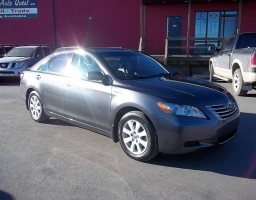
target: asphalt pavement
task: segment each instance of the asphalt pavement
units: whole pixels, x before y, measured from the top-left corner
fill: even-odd
[[[8,82],[0,85],[0,200],[85,200],[90,199],[101,200],[105,199],[112,200],[160,200],[164,199],[169,200],[189,199],[202,200],[256,200],[256,91],[252,91],[245,97],[236,97],[241,113],[241,121],[238,133],[234,139],[227,144],[220,147],[208,149],[199,152],[182,155],[159,155],[149,163],[141,163],[133,160],[126,156],[122,150],[119,143],[113,143],[111,139],[95,133],[69,124],[56,119],[50,119],[48,123],[41,124],[34,122],[31,118],[20,96],[18,82]],[[220,82],[221,85],[231,90],[231,83]]]

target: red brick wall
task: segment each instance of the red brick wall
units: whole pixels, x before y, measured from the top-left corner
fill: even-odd
[[[146,10],[145,19],[146,23],[145,24],[145,49],[147,53],[152,54],[164,54],[165,39],[167,36],[167,16],[182,16],[183,19],[182,36],[187,37],[188,5],[180,4],[178,5],[156,5],[146,6]],[[211,3],[207,4],[192,4],[191,9],[191,14],[190,37],[194,37],[195,31],[195,13],[198,11],[221,11],[234,10],[239,11],[239,6],[238,1],[234,3],[223,3],[215,4]],[[254,12],[254,8],[256,8],[256,3],[252,2],[250,3],[243,3],[242,18],[241,28],[241,32],[250,31],[256,31],[256,16],[256,12]]]
[[[19,45],[26,44],[53,44],[53,39],[52,35],[53,31],[52,18],[52,8],[51,4],[52,0],[38,0],[38,19],[0,19],[0,44],[15,44]]]
[[[89,1],[81,0],[72,1],[68,0],[55,0],[56,10],[57,8],[56,17],[57,43],[59,46],[66,45],[84,44],[87,46],[101,47],[112,46],[138,49],[140,33],[140,0],[93,0]],[[92,16],[92,20],[88,19]]]

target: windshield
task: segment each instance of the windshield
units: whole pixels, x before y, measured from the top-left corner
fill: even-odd
[[[113,51],[111,52],[97,52],[97,53],[105,62],[118,78],[125,80],[126,79],[133,79],[146,78],[162,76],[167,76],[175,73],[174,71],[170,69],[159,63],[150,57],[145,55],[138,52],[124,51]]]
[[[10,50],[6,56],[9,57],[32,57],[33,55],[34,49],[32,48],[12,48],[14,49]]]

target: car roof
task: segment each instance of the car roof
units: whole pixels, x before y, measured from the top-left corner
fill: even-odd
[[[30,46],[17,46],[14,48],[31,48],[44,47],[50,47],[52,46],[42,45],[37,45],[39,46],[33,45],[34,46],[30,45],[32,46],[28,45]]]
[[[96,52],[124,52],[128,51],[132,52],[136,52],[136,50],[128,49],[117,47],[98,47],[94,48],[90,48],[87,50],[91,51]]]

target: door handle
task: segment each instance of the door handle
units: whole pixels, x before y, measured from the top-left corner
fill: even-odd
[[[38,75],[36,76],[37,80],[41,79],[41,77],[42,76]]]
[[[227,53],[228,56],[232,55],[230,54],[232,53]]]

